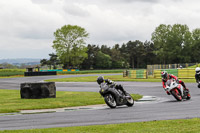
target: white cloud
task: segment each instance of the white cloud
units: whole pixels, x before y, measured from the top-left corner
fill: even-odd
[[[192,30],[199,27],[200,11],[199,7],[200,1],[196,0],[118,0],[70,0],[8,0],[4,1],[0,1],[0,10],[1,8],[0,17],[1,18],[0,25],[0,58],[4,58],[29,57],[37,54],[37,58],[47,58],[49,53],[53,53],[52,47],[52,43],[54,39],[53,32],[64,25],[68,24],[81,26],[89,32],[90,36],[86,43],[95,44],[107,44],[111,46],[118,43],[119,44],[125,43],[131,40],[139,40],[143,41],[151,39],[151,34],[155,29],[155,28],[161,24],[174,24],[179,23],[188,25],[191,31]]]

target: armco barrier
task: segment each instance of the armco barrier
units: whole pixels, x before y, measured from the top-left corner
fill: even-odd
[[[182,79],[186,78],[188,79],[195,78],[195,69],[154,69],[153,75],[152,77],[154,78],[161,79],[161,73],[162,71],[166,71],[167,73],[172,74],[176,76],[181,79],[182,77]],[[127,72],[128,73],[124,72],[124,75],[128,76],[130,78],[148,78],[147,75],[146,70],[142,69],[140,70],[126,70]]]
[[[195,78],[195,69],[178,69],[178,77],[181,78],[189,78],[187,79],[191,78]]]
[[[161,73],[162,71],[166,71],[167,73],[172,74],[176,76],[178,76],[178,69],[160,69],[158,70],[154,70],[154,72],[153,77],[156,78],[161,78]]]
[[[128,74],[128,77],[131,78],[136,78],[136,70],[130,70]]]
[[[50,70],[39,70],[43,72],[46,71],[44,72],[49,71],[61,71],[65,72],[70,71],[79,71],[79,69],[54,69]]]
[[[161,78],[161,70],[154,70],[153,74],[153,78]]]
[[[179,78],[189,78],[187,79],[191,78],[195,78],[195,70],[193,69],[161,69],[157,70],[154,70],[153,77],[154,78],[161,78],[161,73],[162,71],[166,71],[167,73],[172,74],[178,77]]]
[[[129,70],[128,73],[128,77],[133,78],[147,78],[146,70],[144,69],[140,69],[142,70]]]
[[[147,78],[146,70],[136,70],[136,78]]]

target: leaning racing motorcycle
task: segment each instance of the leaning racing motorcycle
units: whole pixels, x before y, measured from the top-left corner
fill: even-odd
[[[178,101],[182,101],[184,99],[189,100],[191,97],[190,93],[188,92],[190,91],[184,91],[184,89],[182,85],[178,83],[177,82],[175,79],[171,79],[167,80],[165,91],[171,92],[169,93],[174,96],[174,98]]]
[[[126,96],[120,89],[116,89],[113,85],[108,85],[105,83],[101,83],[100,86],[100,90],[99,92],[104,98],[105,103],[111,108],[116,108],[116,106],[127,105],[129,107],[133,106],[134,102],[134,100],[130,94],[128,93],[126,93]]]

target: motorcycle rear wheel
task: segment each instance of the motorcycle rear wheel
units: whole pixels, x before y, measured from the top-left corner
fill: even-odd
[[[171,91],[172,94],[177,101],[182,101],[182,97],[178,90],[176,91],[175,90]]]
[[[104,100],[109,107],[112,108],[116,108],[116,104],[117,106],[116,101],[113,95],[111,94],[107,94],[104,96]]]

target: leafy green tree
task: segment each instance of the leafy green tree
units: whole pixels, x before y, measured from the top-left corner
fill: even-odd
[[[172,25],[174,26],[161,24],[161,25],[157,27],[155,31],[152,33],[152,37],[151,39],[154,43],[155,47],[155,51],[154,51],[160,62],[159,63],[167,64],[168,63],[178,63],[189,62],[190,60],[189,56],[185,56],[188,55],[187,51],[184,51],[187,49],[190,47],[191,34],[187,25],[176,24]],[[184,50],[182,49],[186,49]]]
[[[41,67],[42,66],[44,66],[48,64],[48,60],[47,59],[44,59],[40,60]]]
[[[101,52],[102,52],[108,55],[111,55],[111,48],[106,45],[102,45],[101,48]]]
[[[56,53],[64,66],[64,68],[69,68],[70,65],[75,66],[73,67],[77,66],[82,63],[85,58],[87,58],[87,52],[86,54],[87,48],[84,46],[86,38],[88,38],[89,35],[84,28],[74,25],[65,25],[59,29],[56,30],[56,32],[54,32],[55,39],[53,42],[53,46],[52,46],[56,51]]]
[[[124,58],[123,58],[119,49],[119,47],[120,49],[119,44],[117,44],[111,49],[110,53],[111,52],[112,67],[113,68],[124,68],[126,66]]]
[[[154,51],[159,60],[159,63],[161,63],[165,64],[167,62],[167,58],[169,54],[167,53],[169,52],[168,45],[168,38],[171,27],[170,25],[166,25],[162,24],[158,26],[152,34],[152,38],[150,39],[154,42],[155,50],[156,51]]]
[[[196,28],[198,29],[194,29],[192,32],[192,36],[191,34],[192,38],[192,47],[191,45],[192,52],[190,52],[190,55],[192,55],[191,59],[193,63],[194,62],[198,62],[199,64],[200,60],[199,56],[200,54],[200,28]]]
[[[175,24],[172,26],[172,28],[168,38],[168,43],[169,41],[168,46],[170,51],[169,52],[169,63],[173,63],[175,62],[177,63],[190,62],[190,60],[188,57],[186,60],[186,55],[190,54],[185,52],[188,52],[183,50],[183,48],[191,44],[186,40],[190,39],[191,35],[191,34],[187,25]]]
[[[145,58],[143,62],[145,62],[145,65],[142,67],[144,68],[148,65],[152,64],[156,64],[157,62],[156,63],[157,59],[157,58],[155,54],[154,53],[154,49],[155,49],[154,45],[155,44],[149,41],[145,41],[144,44],[144,46],[146,54]]]
[[[130,55],[129,51],[127,47],[127,44],[122,44],[121,48],[119,48],[122,58],[123,56],[124,62],[124,66],[125,68],[129,68],[130,66]]]
[[[42,59],[41,61],[40,59],[41,66],[48,66],[48,67],[50,70],[52,66],[50,60],[46,59]]]
[[[100,50],[100,48],[98,46],[94,45],[88,44],[87,49],[88,58],[84,60],[84,61],[81,65],[83,70],[84,69],[91,69],[95,68],[96,59],[97,55]]]
[[[57,55],[53,53],[49,54],[50,58],[48,62],[46,63],[53,66],[53,69],[57,69],[57,65],[61,63],[60,62]]]
[[[105,54],[100,51],[99,51],[96,58],[96,62],[95,67],[98,68],[104,69],[109,68],[110,68],[112,64],[111,59],[111,57],[109,55]]]
[[[141,41],[137,40],[135,41],[130,41],[124,46],[126,50],[125,49],[125,54],[127,57],[127,59],[131,67],[134,68],[138,67],[137,61],[138,62],[139,61],[138,56],[140,56],[136,54],[138,54],[138,46],[139,46],[143,43]]]

